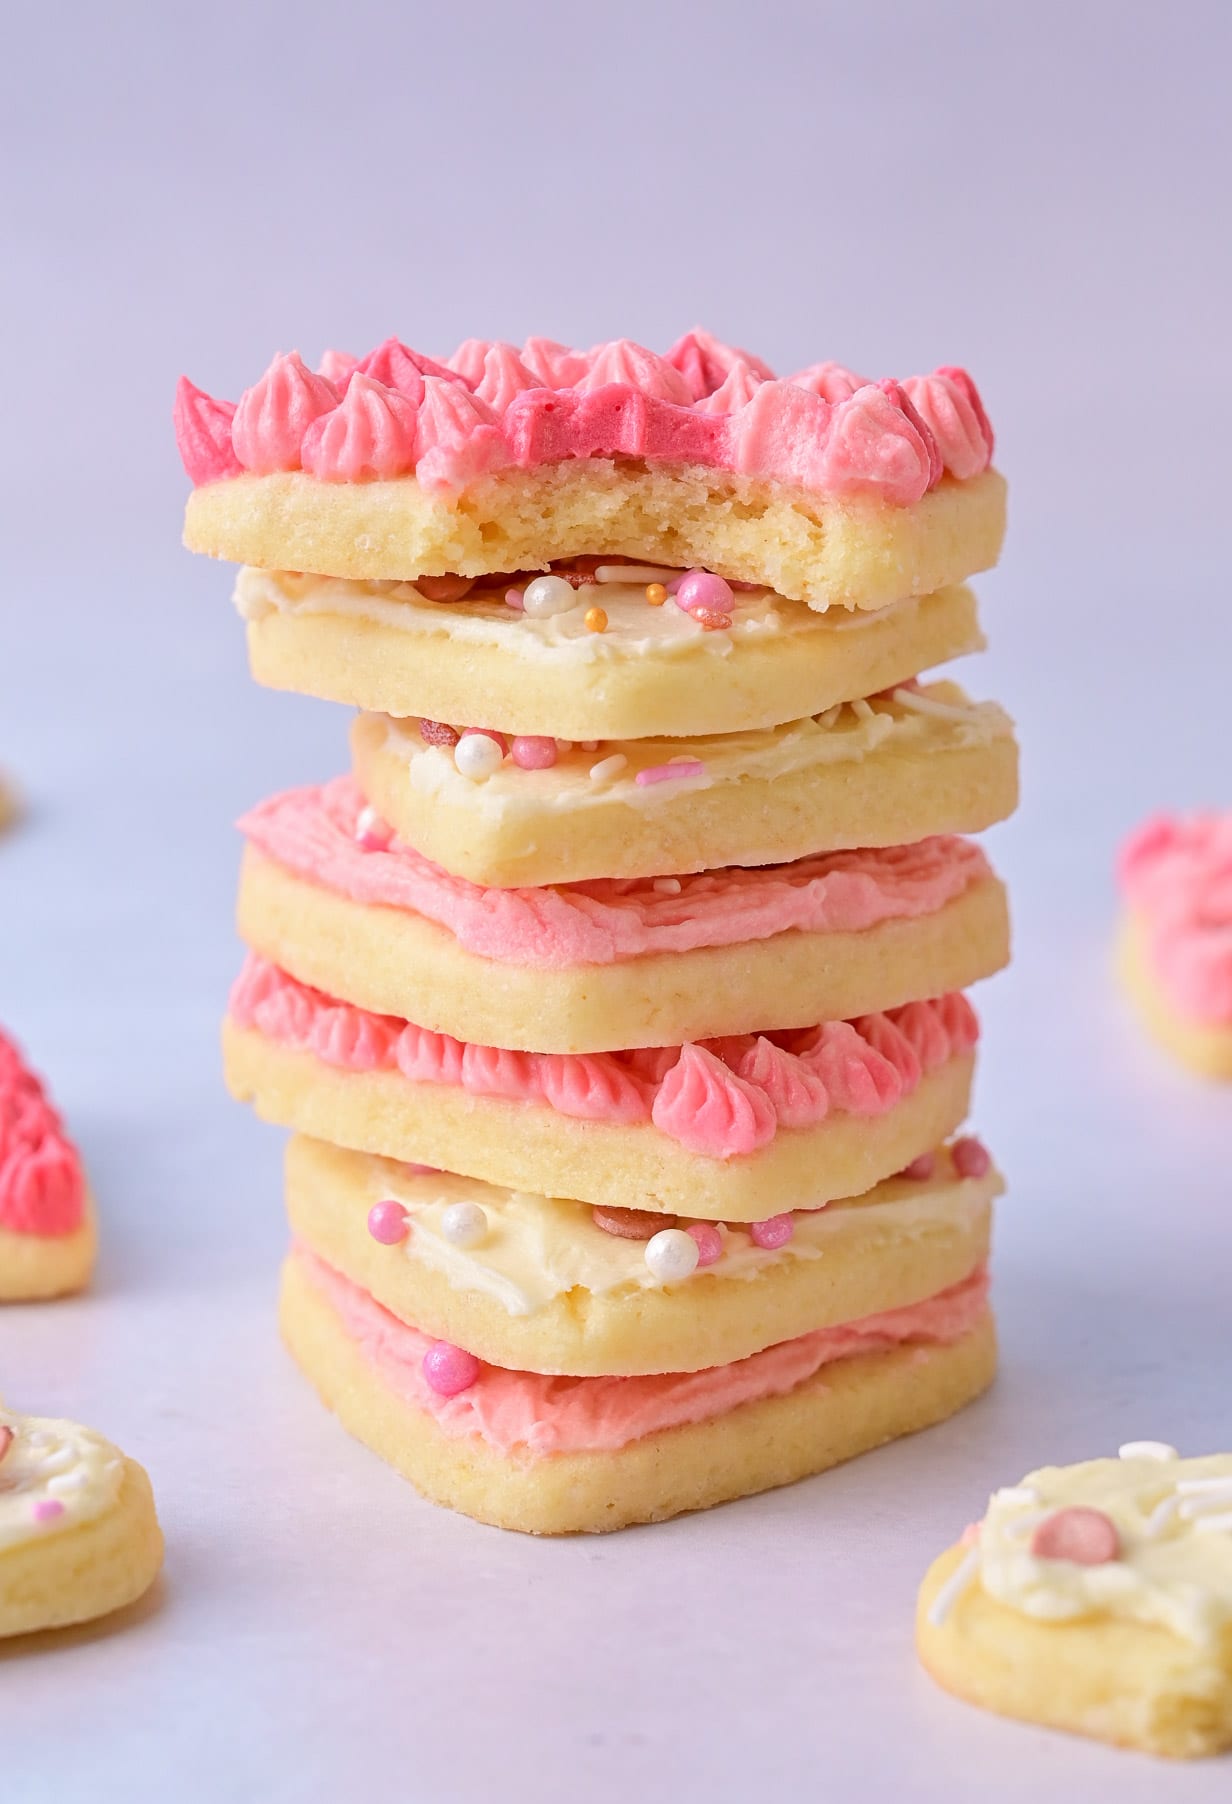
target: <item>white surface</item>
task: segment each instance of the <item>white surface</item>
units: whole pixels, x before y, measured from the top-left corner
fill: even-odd
[[[48,1074],[86,1153],[104,1217],[100,1282],[87,1301],[0,1314],[0,1388],[14,1403],[92,1421],[150,1464],[169,1539],[165,1588],[131,1624],[0,1654],[0,1798],[7,1804],[310,1804],[648,1800],[1047,1804],[1226,1800],[1232,1764],[1180,1771],[989,1719],[938,1694],[913,1664],[909,1619],[920,1572],[1004,1479],[1151,1435],[1195,1451],[1230,1442],[1229,1153],[1232,1101],[1174,1073],[1135,1032],[1106,978],[1114,843],[1157,803],[1230,799],[1227,673],[1227,7],[1110,8],[1104,0],[889,8],[628,1],[621,9],[341,6],[218,0],[207,9],[23,7],[7,25],[2,167],[19,182],[5,215],[5,425],[0,437],[0,760],[30,792],[29,824],[0,847],[0,1014]],[[279,345],[367,347],[391,330],[440,353],[467,332],[548,333],[586,343],[621,330],[661,346],[697,317],[787,369],[830,355],[876,373],[967,360],[992,408],[1015,501],[1006,571],[982,584],[995,648],[972,686],[1007,700],[1023,725],[1027,803],[996,849],[1016,894],[1018,965],[980,997],[987,1033],[977,1118],[1010,1176],[996,1260],[1005,1375],[989,1399],[944,1429],[782,1494],[609,1540],[535,1544],[425,1507],[323,1413],[276,1343],[272,1304],[281,1242],[278,1138],[224,1098],[214,1030],[238,955],[229,935],[239,810],[278,786],[331,774],[345,754],[342,713],[251,688],[223,573],[176,550],[182,486],[167,423],[177,373],[233,395]]]

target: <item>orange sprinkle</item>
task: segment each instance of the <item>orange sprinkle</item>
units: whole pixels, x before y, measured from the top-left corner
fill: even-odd
[[[602,607],[593,606],[588,608],[584,616],[584,623],[587,629],[594,633],[601,633],[606,630],[608,623],[608,617],[606,612]]]
[[[653,582],[646,586],[645,595],[646,601],[651,607],[663,606],[667,598],[667,591],[663,583]]]

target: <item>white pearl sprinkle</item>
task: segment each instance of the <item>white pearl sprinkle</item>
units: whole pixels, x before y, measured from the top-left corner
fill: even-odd
[[[476,1248],[486,1240],[489,1228],[488,1217],[482,1206],[470,1201],[463,1201],[448,1205],[442,1213],[440,1225],[442,1237],[452,1246],[465,1250]]]
[[[454,761],[458,772],[472,780],[481,780],[491,776],[499,769],[503,761],[503,754],[499,744],[487,734],[467,732],[463,734],[454,748]]]
[[[370,805],[366,805],[361,809],[356,822],[356,837],[360,838],[376,830],[380,824],[380,819],[375,808]]]
[[[577,594],[572,585],[562,577],[546,575],[535,579],[528,584],[523,594],[523,610],[529,618],[543,619],[568,611],[578,605]]]
[[[1163,1462],[1178,1458],[1177,1448],[1161,1442],[1144,1440],[1127,1442],[1118,1448],[1118,1458],[1123,1460],[1148,1459]]]
[[[659,1231],[646,1243],[645,1261],[653,1276],[663,1283],[678,1282],[691,1276],[698,1266],[700,1250],[695,1239],[684,1230],[672,1228]]]
[[[681,894],[682,886],[680,880],[674,877],[662,877],[654,880],[652,886],[655,892],[661,895],[675,896]]]
[[[589,776],[594,782],[602,782],[615,777],[627,766],[628,760],[625,754],[617,753],[599,761],[590,767]]]

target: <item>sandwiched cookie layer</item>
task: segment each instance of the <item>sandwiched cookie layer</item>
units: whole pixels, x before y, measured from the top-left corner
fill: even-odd
[[[252,671],[262,683],[356,705],[368,711],[495,728],[507,733],[580,739],[719,734],[769,727],[884,689],[984,646],[973,595],[962,586],[896,603],[872,613],[835,609],[822,614],[763,590],[736,593],[726,627],[712,631],[669,596],[649,606],[645,583],[587,582],[573,589],[574,605],[539,619],[521,610],[522,588],[478,586],[456,603],[428,600],[412,585],[363,583],[248,568],[240,573],[234,600],[246,622]],[[603,610],[602,631],[586,626],[595,606]],[[505,603],[506,592],[518,597],[518,610]]]
[[[222,1039],[231,1092],[269,1119],[326,1141],[404,1161],[423,1162],[501,1184],[603,1203],[736,1221],[762,1219],[769,1199],[789,1198],[802,1207],[861,1192],[928,1151],[957,1128],[967,1113],[978,1024],[961,994],[777,1038],[749,1034],[718,1042],[619,1054],[534,1055],[463,1043],[337,1002],[251,957],[235,987]]]
[[[462,1393],[442,1398],[425,1385],[422,1363],[431,1342],[396,1319],[331,1268],[301,1249],[285,1267],[281,1314],[283,1335],[296,1361],[345,1426],[410,1480],[425,1495],[494,1525],[535,1533],[597,1532],[668,1517],[792,1481],[943,1419],[987,1388],[995,1368],[995,1340],[981,1278],[909,1310],[809,1336],[720,1370],[659,1378],[555,1379],[485,1367]]]
[[[1004,891],[975,843],[950,837],[905,846],[818,856],[784,866],[728,869],[669,879],[495,891],[447,874],[364,816],[362,796],[349,778],[325,786],[284,793],[253,809],[241,824],[249,839],[239,890],[238,930],[252,948],[306,983],[380,1013],[399,1014],[461,1039],[548,1052],[581,1052],[730,1035],[759,1017],[789,1028],[874,1012],[925,994],[964,988],[1003,967],[1009,955],[1009,929]]]
[[[776,1216],[757,1234],[718,1223],[696,1242],[705,1261],[680,1280],[657,1277],[651,1237],[675,1218],[640,1220],[628,1210],[593,1213],[589,1205],[497,1188],[444,1173],[430,1173],[296,1136],[288,1147],[286,1197],[293,1236],[402,1320],[498,1365],[546,1373],[601,1375],[697,1370],[738,1360],[779,1341],[918,1302],[958,1283],[987,1259],[992,1199],[1004,1188],[991,1166],[980,1178],[958,1176],[948,1152],[939,1151],[928,1176],[891,1178],[865,1194],[816,1210]]]
[[[491,773],[475,777],[458,768],[459,747],[426,743],[419,723],[361,714],[351,733],[355,773],[363,794],[399,836],[439,866],[476,883],[507,887],[573,883],[601,878],[662,877],[738,864],[773,864],[844,848],[897,846],[932,835],[977,832],[1010,814],[1017,801],[1017,752],[1011,722],[995,703],[972,704],[955,684],[937,683],[836,708],[819,717],[760,732],[684,740],[632,739],[565,751],[549,769],[527,769],[497,755]]]

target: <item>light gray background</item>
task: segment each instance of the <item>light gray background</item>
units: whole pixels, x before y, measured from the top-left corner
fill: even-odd
[[[1112,857],[1122,831],[1156,804],[1229,800],[1227,73],[1232,36],[1224,6],[1091,4],[451,6],[227,4],[26,7],[5,20],[0,757],[28,792],[29,823],[0,848],[0,1015],[49,1073],[85,1150],[103,1214],[104,1259],[90,1299],[0,1319],[0,1384],[12,1403],[98,1422],[150,1465],[170,1540],[165,1587],[121,1634],[86,1633],[0,1654],[0,1792],[17,1801],[355,1798],[419,1800],[832,1797],[1083,1801],[1114,1784],[1128,1801],[1226,1797],[1227,1767],[1178,1772],[981,1716],[937,1694],[912,1663],[909,1616],[919,1572],[1001,1480],[1150,1434],[1197,1451],[1229,1442],[1229,1100],[1170,1069],[1139,1036],[1107,979]],[[271,1302],[281,1241],[278,1138],[225,1100],[214,1029],[237,958],[230,927],[238,811],[278,786],[330,774],[344,759],[343,711],[254,689],[223,571],[177,549],[184,490],[168,419],[177,374],[234,397],[278,348],[368,347],[391,331],[441,354],[465,334],[668,340],[697,320],[787,368],[832,355],[876,375],[965,361],[983,386],[1014,492],[1006,565],[981,585],[994,649],[969,679],[1016,712],[1025,746],[1025,806],[993,848],[1016,893],[1018,964],[981,997],[987,1034],[978,1121],[1011,1176],[997,1263],[1006,1375],[991,1398],[950,1426],[805,1486],[660,1529],[555,1545],[499,1535],[423,1505],[322,1413],[277,1346]]]

